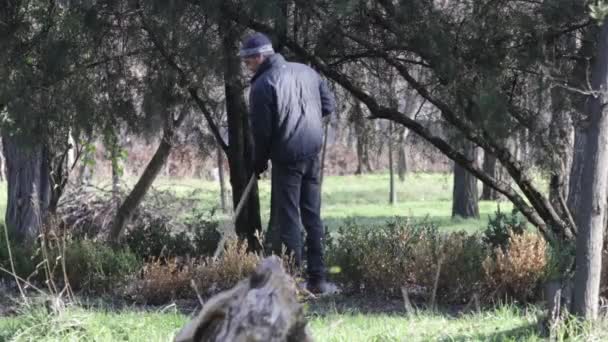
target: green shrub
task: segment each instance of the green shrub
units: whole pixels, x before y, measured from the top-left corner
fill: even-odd
[[[510,232],[517,235],[523,234],[527,227],[527,220],[520,214],[515,207],[509,215],[501,211],[499,206],[494,215],[489,217],[488,225],[484,233],[484,242],[491,246],[493,248],[499,247],[504,250],[508,246],[509,240]]]
[[[66,262],[66,269],[70,285],[76,290],[85,290],[95,292],[100,292],[108,290],[139,270],[142,264],[139,258],[127,248],[119,249],[114,249],[102,243],[89,240],[79,240],[70,242],[66,246],[65,254]]]
[[[219,222],[209,219],[209,214],[202,214],[195,214],[185,222],[188,230],[192,235],[191,242],[193,246],[195,254],[198,256],[210,256],[214,253],[221,238],[221,234],[218,229]]]
[[[34,249],[28,246],[24,246],[17,243],[11,239],[11,243],[10,245],[14,264],[17,275],[23,278],[26,278],[34,272],[37,262],[37,261],[31,258],[34,254]],[[0,267],[12,272],[6,240],[6,236],[4,231],[5,227],[4,225],[0,225]],[[3,271],[0,271],[0,279],[14,280],[14,276]]]
[[[327,264],[334,272],[334,277],[348,288],[357,291],[372,291],[377,293],[398,294],[401,287],[413,281],[411,269],[415,254],[423,242],[436,241],[438,235],[436,226],[428,222],[415,222],[405,219],[397,219],[381,226],[369,227],[363,227],[351,221],[339,228],[336,236],[326,241],[327,251]]]
[[[442,263],[437,284],[437,299],[447,303],[460,303],[469,301],[474,293],[481,291],[484,283],[483,262],[490,252],[480,235],[469,235],[464,232],[440,234],[435,225],[427,221],[417,222],[406,219],[397,219],[384,225],[369,227],[363,227],[352,221],[339,228],[337,233],[326,238],[327,264],[333,274],[334,279],[350,290],[376,294],[401,295],[401,287],[405,286],[409,288],[412,294],[429,298],[434,288],[439,263]]]
[[[218,231],[218,223],[206,218],[204,214],[195,214],[185,220],[185,227],[179,227],[184,230],[178,232],[174,232],[175,228],[167,218],[159,217],[153,217],[148,220],[142,219],[138,220],[138,224],[127,232],[126,237],[126,242],[130,249],[142,259],[151,259],[162,256],[166,257],[183,256],[202,256],[211,255],[214,251],[221,237]]]
[[[437,299],[447,303],[461,303],[469,301],[474,293],[481,291],[484,278],[482,270],[482,265],[489,252],[479,235],[470,235],[464,232],[456,232],[444,235],[439,235],[435,240],[423,239],[418,243],[417,247],[412,253],[412,260],[409,270],[411,274],[412,283],[421,287],[428,298],[434,289],[438,266],[441,265],[436,292]]]

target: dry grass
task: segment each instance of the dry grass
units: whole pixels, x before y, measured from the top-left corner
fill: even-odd
[[[227,243],[225,252],[217,260],[210,257],[196,259],[180,258],[157,258],[145,264],[140,273],[138,279],[134,279],[125,291],[127,296],[138,302],[150,304],[160,304],[169,302],[173,300],[183,298],[190,299],[195,297],[196,293],[192,286],[193,283],[198,292],[209,296],[232,287],[241,280],[249,276],[257,265],[260,259],[258,255],[247,252],[247,244],[232,240]]]

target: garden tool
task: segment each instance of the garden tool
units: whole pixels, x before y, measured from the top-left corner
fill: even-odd
[[[240,198],[236,208],[233,213],[232,222],[225,222],[221,224],[222,230],[221,228],[222,236],[215,251],[213,258],[217,259],[223,250],[227,239],[229,235],[236,236],[236,231],[235,229],[236,225],[236,221],[239,215],[242,210],[252,188],[255,183],[256,179],[256,175],[254,173],[251,177],[247,185]]]

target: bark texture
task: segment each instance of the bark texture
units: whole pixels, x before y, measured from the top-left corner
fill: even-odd
[[[452,212],[452,217],[459,216],[463,218],[479,218],[477,178],[463,167],[458,164],[455,164],[454,171],[453,205]],[[472,144],[467,142],[465,145],[465,152],[469,160],[476,160],[477,153],[476,149]]]
[[[484,153],[483,168],[485,173],[494,178],[498,178],[497,175],[497,162],[496,157],[488,153]],[[498,192],[490,186],[486,184],[483,184],[482,192],[481,196],[481,200],[486,200],[488,201],[497,200],[499,196]]]
[[[275,342],[283,341],[304,342],[312,340],[307,328],[307,323],[302,306],[297,301],[295,285],[292,278],[284,272],[280,258],[275,256],[264,259],[250,278],[241,282],[232,289],[221,293],[210,299],[204,306],[200,313],[180,331],[175,340],[177,342],[213,342],[217,341],[244,342]]]
[[[604,20],[601,30],[597,56],[592,71],[592,86],[597,93],[588,98],[589,117],[581,193],[581,203],[577,217],[578,232],[576,242],[576,259],[575,288],[573,306],[573,312],[580,317],[593,320],[598,318],[602,250],[606,217],[606,211],[608,184],[608,116],[605,108],[606,102],[605,92],[608,86],[608,21]]]
[[[242,34],[241,29],[227,19],[222,25],[224,33],[222,44],[224,52],[224,74],[226,109],[228,121],[228,133],[229,137],[228,158],[230,169],[230,181],[232,186],[233,200],[233,207],[236,207],[242,195],[253,172],[253,143],[249,125],[248,111],[243,92],[244,87],[241,81],[241,62],[238,56],[240,38]],[[236,221],[236,233],[242,239],[246,239],[250,249],[259,250],[261,247],[256,236],[261,230],[261,222],[258,186],[255,184],[243,209]]]
[[[43,145],[26,146],[20,139],[4,134],[3,139],[4,154],[6,159],[7,181],[8,186],[7,207],[5,219],[6,225],[11,235],[19,242],[33,241],[39,234],[50,204],[51,196],[49,157],[49,150]]]

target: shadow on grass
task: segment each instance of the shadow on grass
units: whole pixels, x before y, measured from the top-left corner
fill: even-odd
[[[464,335],[444,337],[439,339],[439,341],[464,342],[473,341],[489,341],[494,342],[521,341],[532,340],[536,341],[545,340],[539,334],[538,325],[530,323],[522,326],[507,330],[498,331],[490,333],[483,333],[475,334],[475,333]]]

